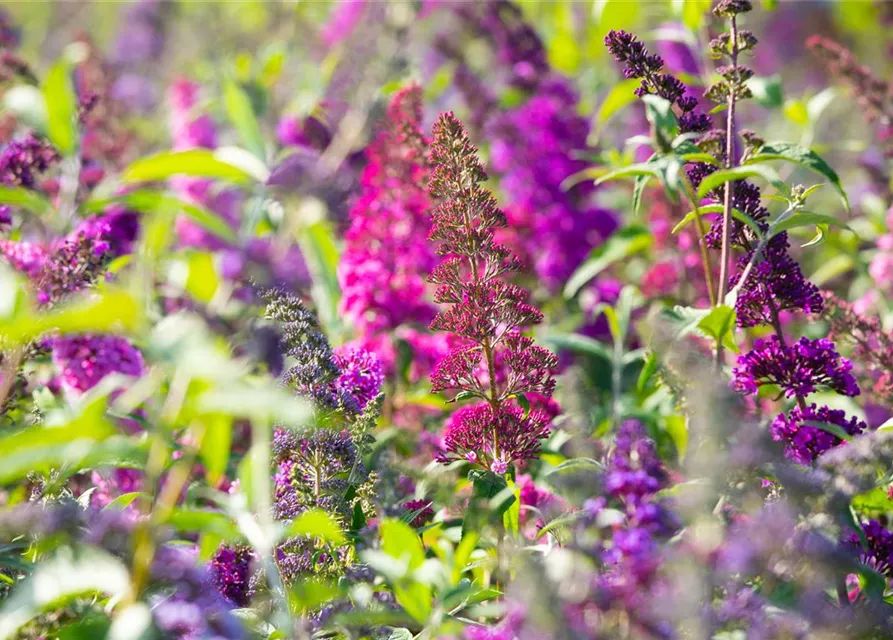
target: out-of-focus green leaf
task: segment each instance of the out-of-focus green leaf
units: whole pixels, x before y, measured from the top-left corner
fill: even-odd
[[[63,156],[69,156],[73,154],[77,145],[77,99],[71,79],[71,67],[67,61],[59,60],[48,71],[45,77],[42,90],[47,112],[47,133],[50,140]]]
[[[783,95],[781,81],[781,77],[777,74],[769,77],[755,76],[746,82],[756,101],[762,106],[768,108],[779,108],[783,103]]]
[[[80,209],[83,213],[100,213],[112,204],[121,204],[131,210],[142,213],[152,213],[163,209],[178,213],[182,213],[205,229],[227,242],[233,243],[237,242],[237,237],[231,226],[216,213],[206,208],[180,200],[175,197],[145,189],[141,189],[110,198],[91,199],[84,203]]]
[[[216,386],[201,394],[197,400],[197,409],[207,413],[222,413],[230,416],[281,423],[290,427],[302,426],[311,417],[311,410],[308,403],[281,387],[267,383],[262,386],[253,386],[246,384],[227,384]]]
[[[23,310],[12,318],[0,319],[0,335],[8,345],[26,343],[54,330],[64,334],[93,332],[98,333],[114,333],[138,328],[143,319],[142,309],[128,292],[110,286],[99,290],[98,294],[92,292],[78,297],[72,301],[51,311]]]
[[[213,487],[221,481],[228,466],[232,441],[233,420],[231,416],[219,413],[211,413],[197,416],[195,427],[202,430],[201,446],[199,452],[200,457],[205,467],[209,482]]]
[[[569,279],[564,288],[564,297],[573,298],[581,289],[606,268],[618,261],[637,253],[645,251],[651,246],[653,239],[648,229],[642,226],[633,225],[618,231],[608,238],[606,242],[596,249],[593,253],[574,273]]]
[[[0,186],[0,204],[20,207],[39,215],[47,212],[52,209],[52,204],[45,198],[36,192],[22,187],[16,187]]]
[[[634,90],[641,84],[641,80],[637,79],[628,79],[613,85],[603,101],[596,116],[597,129],[600,131],[605,124],[613,116],[625,107],[637,100]]]
[[[748,166],[775,160],[782,160],[796,164],[818,174],[827,179],[838,193],[845,208],[849,211],[849,202],[838,175],[823,158],[810,149],[796,144],[785,142],[770,142],[763,145],[755,155],[747,159]]]
[[[845,222],[841,221],[834,217],[829,215],[806,211],[798,211],[771,226],[771,235],[773,236],[784,231],[800,227],[807,226],[818,225],[822,224],[852,230]]]
[[[225,514],[221,512],[202,509],[188,508],[178,508],[172,510],[165,523],[177,531],[189,533],[213,533],[229,541],[237,539],[239,535],[239,530],[236,524]]]
[[[341,528],[331,515],[320,509],[310,509],[298,515],[289,525],[286,532],[286,537],[304,535],[316,538],[335,545],[342,545],[346,543],[346,539]]]
[[[326,580],[313,578],[306,580],[299,580],[294,583],[289,590],[289,602],[294,609],[303,613],[311,611],[341,595],[341,590],[336,583]]]
[[[223,82],[223,103],[228,116],[246,148],[263,161],[265,157],[265,145],[251,101],[243,89],[234,81],[228,79]]]
[[[591,356],[603,359],[607,361],[611,361],[612,357],[611,349],[604,343],[596,340],[590,337],[579,334],[569,333],[571,334],[549,334],[544,337],[543,341],[554,346],[557,349],[562,349],[584,355]]]
[[[62,548],[52,557],[40,563],[32,574],[14,589],[0,611],[0,640],[6,640],[15,636],[19,629],[50,606],[74,597],[98,593],[117,598],[125,597],[130,587],[130,576],[123,563],[111,555],[92,546],[75,549]]]
[[[220,285],[221,280],[216,269],[213,256],[209,253],[196,251],[189,254],[187,261],[187,276],[184,288],[197,300],[207,304],[212,300]]]
[[[310,269],[313,280],[311,292],[323,322],[327,327],[340,324],[338,309],[340,297],[340,287],[337,276],[337,268],[339,260],[339,253],[333,227],[326,220],[320,220],[300,229],[298,236],[298,241]]]
[[[177,175],[182,175],[213,179],[236,183],[251,183],[254,179],[249,172],[218,159],[212,151],[204,149],[190,149],[192,150],[164,152],[137,160],[124,170],[121,178],[127,182],[148,182],[164,180]]]

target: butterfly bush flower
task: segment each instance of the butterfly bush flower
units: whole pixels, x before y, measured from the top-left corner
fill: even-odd
[[[252,563],[256,560],[251,548],[245,545],[239,545],[231,546],[223,545],[217,551],[209,563],[209,569],[213,583],[219,592],[236,607],[247,607],[250,602],[250,581],[252,573]]]
[[[345,347],[335,351],[333,360],[340,373],[334,384],[343,392],[351,397],[359,412],[363,411],[371,400],[378,396],[381,390],[384,377],[381,363],[374,353],[358,347]]]
[[[777,335],[767,339],[755,341],[753,350],[739,356],[737,366],[733,371],[735,389],[754,394],[761,385],[770,384],[779,386],[782,392],[789,397],[799,396],[804,397],[824,387],[846,396],[855,396],[860,393],[852,371],[852,363],[839,355],[831,341],[826,339],[813,340],[803,337],[791,345],[785,345]]]
[[[791,459],[802,464],[810,464],[820,455],[843,442],[839,437],[820,427],[815,423],[834,425],[841,428],[844,432],[852,436],[860,434],[867,429],[867,424],[855,417],[847,417],[844,411],[831,409],[825,406],[819,407],[812,404],[804,408],[796,407],[787,414],[782,414],[776,417],[770,426],[770,430],[774,439],[784,443],[786,455]]]
[[[591,182],[581,181],[568,187],[566,179],[586,168],[587,162],[574,155],[587,148],[588,120],[579,114],[579,97],[570,80],[555,72],[549,65],[544,45],[517,5],[510,2],[490,0],[478,3],[452,3],[447,6],[452,14],[460,17],[466,27],[491,45],[494,59],[484,79],[476,77],[465,60],[466,53],[443,37],[438,44],[447,57],[460,60],[453,80],[472,108],[471,124],[491,140],[490,162],[508,202],[505,211],[509,226],[496,236],[514,248],[551,292],[557,291],[596,246],[615,230],[618,223],[613,212],[597,206],[593,200],[595,189]],[[501,107],[493,94],[493,87],[504,85],[521,97],[517,106]]]
[[[105,376],[116,373],[137,377],[142,374],[144,365],[141,353],[127,340],[118,336],[104,335],[54,337],[52,343],[52,359],[60,374],[63,387],[70,392],[83,393],[97,385]]]
[[[382,130],[366,150],[368,163],[361,177],[362,191],[349,213],[350,226],[345,235],[345,249],[337,272],[342,291],[341,310],[364,337],[371,337],[391,330],[402,324],[427,324],[434,316],[433,306],[425,299],[426,287],[422,274],[430,272],[435,263],[435,255],[426,240],[428,223],[427,212],[430,205],[427,188],[430,171],[426,141],[421,127],[422,109],[420,86],[413,85],[397,93],[389,105]]]
[[[556,385],[552,376],[558,358],[520,333],[520,328],[541,322],[543,314],[527,302],[527,292],[503,279],[521,268],[520,261],[494,239],[494,232],[507,224],[492,195],[479,185],[488,177],[462,124],[452,113],[443,113],[435,124],[432,151],[433,172],[430,183],[431,196],[440,203],[433,209],[430,239],[438,243],[438,253],[444,257],[428,279],[438,286],[434,300],[450,307],[440,312],[430,325],[433,330],[453,332],[468,342],[457,346],[439,362],[431,376],[433,390],[456,390],[483,401],[458,416],[443,438],[446,451],[440,460],[465,459],[501,475],[516,461],[536,457],[540,440],[548,434],[546,417],[538,411],[527,412],[509,402],[510,398],[530,392],[550,396]],[[502,357],[508,368],[507,381],[500,385],[496,372],[497,355]]]

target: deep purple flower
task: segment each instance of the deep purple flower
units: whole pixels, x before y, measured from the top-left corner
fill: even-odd
[[[860,561],[874,569],[889,579],[893,579],[893,532],[876,520],[869,520],[862,523],[862,527],[867,545],[863,548],[859,534],[853,531],[847,531],[843,537],[844,545],[854,550],[858,554]]]
[[[59,337],[52,340],[52,352],[53,362],[59,371],[63,385],[67,390],[77,393],[83,393],[94,387],[107,375],[117,373],[136,377],[142,375],[144,364],[140,351],[124,338],[108,335],[81,335],[83,336]]]
[[[765,340],[757,340],[752,351],[738,357],[737,367],[733,369],[733,388],[744,393],[755,393],[759,386],[767,384],[778,385],[787,397],[799,396],[804,397],[814,392],[820,387],[825,387],[847,396],[855,396],[860,393],[852,371],[852,363],[838,354],[832,342],[826,339],[812,340],[802,337],[792,345],[783,345],[777,335]]]
[[[410,526],[417,528],[423,527],[433,520],[435,514],[430,500],[409,500],[401,506],[405,514],[413,514],[418,512],[410,522]]]
[[[212,580],[218,591],[236,607],[247,607],[250,601],[249,592],[249,584],[251,576],[251,567],[254,560],[254,554],[250,547],[243,545],[230,546],[224,545],[219,548],[211,560],[209,567]]]
[[[58,160],[59,156],[54,147],[31,131],[27,136],[7,143],[0,152],[0,183],[10,186],[21,186],[26,188],[33,189],[37,187],[38,176],[45,171]]]
[[[336,350],[334,354],[334,362],[341,372],[335,382],[336,388],[352,397],[361,413],[371,399],[376,397],[380,392],[384,378],[381,362],[374,353],[357,347],[347,347]]]
[[[817,407],[815,403],[802,408],[797,406],[787,414],[780,414],[773,421],[770,429],[774,439],[784,443],[786,456],[801,464],[810,464],[820,455],[843,442],[839,437],[811,423],[829,424],[837,426],[850,435],[858,435],[867,429],[867,424],[855,417],[847,417],[844,411],[832,409],[826,406]]]
[[[774,238],[765,249],[759,261],[752,269],[746,281],[739,291],[735,305],[738,325],[743,328],[764,325],[773,325],[778,313],[785,311],[802,311],[806,313],[820,313],[823,307],[823,300],[821,294],[816,286],[804,278],[799,264],[788,255],[786,234],[781,234]],[[730,289],[735,287],[740,280],[741,272],[751,260],[754,252],[748,252],[738,260],[739,273],[731,277],[729,283]]]

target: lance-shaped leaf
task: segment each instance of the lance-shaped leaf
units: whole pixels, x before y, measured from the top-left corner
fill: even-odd
[[[747,159],[747,166],[774,160],[782,160],[796,164],[820,175],[827,179],[838,193],[847,211],[849,211],[849,202],[838,175],[823,158],[809,148],[786,142],[770,142],[763,145],[756,154]]]

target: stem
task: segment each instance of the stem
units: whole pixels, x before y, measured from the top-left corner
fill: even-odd
[[[725,185],[722,227],[722,239],[718,290],[715,303],[717,305],[723,304],[725,297],[728,279],[730,256],[730,242],[732,199],[733,181],[728,181]],[[728,109],[726,124],[726,168],[730,168],[736,163],[735,127],[736,86],[730,81],[729,86]],[[736,17],[732,16],[730,20],[731,52],[731,63],[733,67],[737,66],[738,56],[738,45]],[[722,352],[723,348],[721,342],[717,344],[716,357],[716,364],[718,368],[721,364]]]
[[[706,285],[711,306],[716,306],[717,303],[714,292],[714,286],[711,265],[705,239],[706,233],[701,216],[698,199],[693,187],[689,179],[686,174],[684,179],[684,183],[686,194],[690,201],[695,212],[695,224],[699,239],[699,247],[702,264],[704,270]]]
[[[24,359],[26,348],[25,346],[20,346],[13,349],[5,355],[2,369],[0,369],[0,411],[1,413],[10,397],[17,378],[19,369]]]
[[[771,295],[767,295],[768,304],[770,311],[772,321],[772,325],[778,337],[780,346],[785,349],[787,348],[786,341],[784,337],[783,330],[781,325],[778,311],[774,301]],[[806,404],[803,396],[797,395],[796,400],[798,405],[802,411],[806,411]]]

